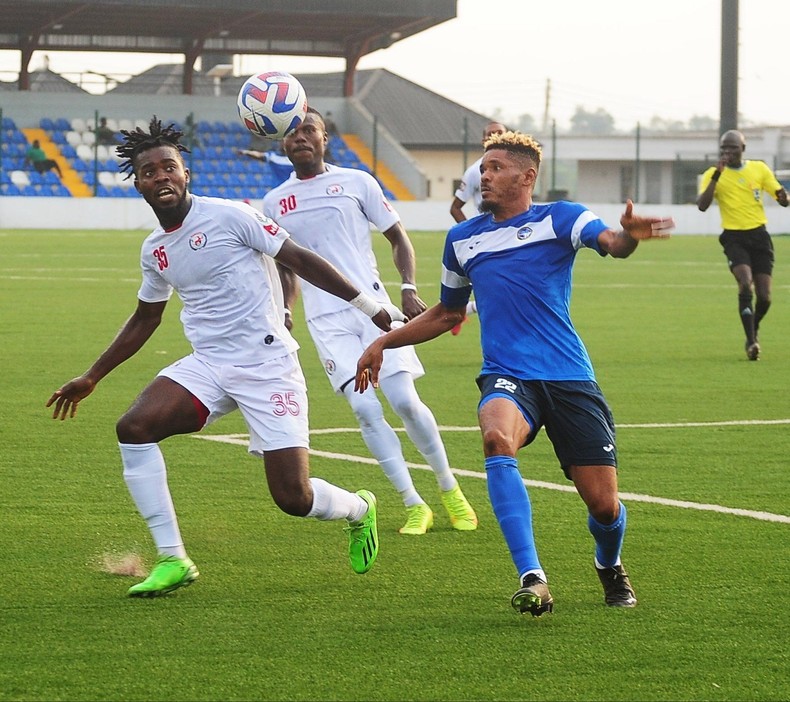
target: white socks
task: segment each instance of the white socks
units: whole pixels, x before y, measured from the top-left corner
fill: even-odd
[[[313,492],[313,505],[306,517],[312,517],[321,520],[337,520],[345,518],[350,522],[358,521],[368,512],[368,503],[357,494],[347,491],[319,478],[312,477],[309,479]]]
[[[183,558],[187,556],[181,537],[173,504],[167,482],[166,467],[162,454],[157,444],[129,444],[119,443],[124,470],[123,475],[128,489],[141,515],[147,524],[159,553]]]

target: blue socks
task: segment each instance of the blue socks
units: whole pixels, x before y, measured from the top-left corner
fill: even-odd
[[[534,541],[530,500],[515,458],[506,456],[492,456],[485,459],[488,491],[491,504],[519,575],[520,576],[529,571],[542,570],[537,554]]]
[[[588,528],[596,543],[596,565],[606,568],[618,565],[620,561],[620,553],[625,533],[627,518],[627,512],[624,504],[619,501],[619,516],[611,525],[603,525],[596,521],[592,516],[588,514]]]

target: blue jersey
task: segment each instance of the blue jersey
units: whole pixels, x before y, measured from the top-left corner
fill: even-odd
[[[500,373],[526,380],[595,380],[589,355],[570,318],[570,301],[573,263],[579,248],[588,247],[604,256],[598,245],[598,235],[610,227],[582,205],[569,202],[557,202],[543,205],[532,205],[529,210],[509,220],[495,222],[491,214],[484,214],[455,225],[448,233],[444,248],[441,294],[441,301],[447,308],[465,307],[473,288],[480,320],[483,357],[482,374]]]

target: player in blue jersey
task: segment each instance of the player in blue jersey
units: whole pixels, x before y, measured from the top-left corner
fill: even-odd
[[[632,254],[641,239],[668,237],[673,220],[635,216],[630,200],[620,221],[623,230],[615,231],[582,205],[565,201],[535,206],[532,197],[541,157],[541,148],[529,135],[509,131],[487,139],[481,168],[482,214],[450,229],[445,244],[440,302],[404,326],[382,336],[370,345],[358,362],[357,390],[377,384],[383,350],[431,340],[459,324],[474,286],[480,320],[483,366],[477,381],[482,394],[478,408],[490,500],[519,576],[519,587],[511,601],[516,611],[537,616],[553,610],[553,600],[535,547],[530,500],[515,459],[520,448],[532,442],[544,426],[566,477],[572,480],[588,511],[588,527],[595,541],[595,565],[608,606],[634,607],[637,600],[619,556],[626,528],[626,510],[618,496],[615,433],[612,415],[597,383],[586,349],[569,316],[572,268],[577,251],[585,246],[602,255],[624,258]]]

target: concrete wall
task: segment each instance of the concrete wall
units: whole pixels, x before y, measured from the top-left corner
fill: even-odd
[[[0,229],[56,229],[69,230],[102,229],[131,229],[152,230],[157,224],[150,207],[140,198],[45,198],[1,197],[0,202]],[[674,234],[719,234],[721,230],[718,209],[715,205],[705,213],[700,213],[694,205],[636,205],[636,211],[641,214],[674,217],[677,226]],[[449,212],[449,202],[405,201],[394,203],[408,231],[445,231],[454,224]],[[782,208],[772,201],[766,205],[769,222],[768,228],[773,235],[790,234],[790,208]],[[622,204],[589,204],[589,208],[613,227],[618,227],[623,208]],[[252,204],[260,209],[262,202],[253,200]]]

